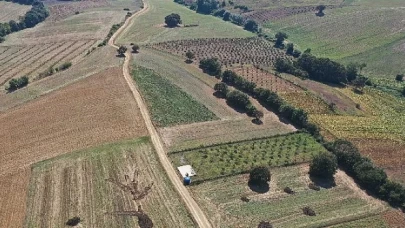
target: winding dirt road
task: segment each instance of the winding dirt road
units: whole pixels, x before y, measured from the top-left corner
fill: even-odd
[[[206,216],[192,197],[189,192],[183,184],[179,178],[169,159],[168,158],[163,146],[162,140],[160,138],[152,122],[147,108],[141,95],[135,85],[130,74],[130,67],[131,53],[128,51],[125,55],[125,60],[123,66],[123,74],[130,89],[131,90],[140,110],[143,117],[155,149],[158,155],[160,161],[169,178],[183,200],[197,225],[202,228],[210,228],[212,227]],[[124,23],[110,39],[108,43],[111,46],[117,49],[119,48],[115,43],[116,38],[132,24],[134,19],[139,16],[147,12],[149,8],[146,2],[144,2],[144,8],[131,16]]]

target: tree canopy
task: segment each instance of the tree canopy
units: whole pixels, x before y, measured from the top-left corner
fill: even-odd
[[[221,73],[221,65],[217,58],[210,58],[206,59],[202,59],[200,62],[199,66],[204,72],[213,76],[219,76]]]
[[[252,32],[257,32],[259,31],[259,27],[258,23],[253,20],[247,20],[244,26],[244,30],[245,29]]]
[[[310,175],[323,178],[332,179],[337,170],[338,166],[336,157],[334,154],[327,152],[323,152],[325,153],[321,153],[314,157],[310,165],[310,172],[309,170]]]
[[[172,14],[166,16],[165,18],[165,22],[168,27],[172,28],[177,26],[182,23],[181,18],[179,14],[172,13]]]
[[[263,166],[259,166],[261,167],[256,167],[251,170],[250,172],[249,181],[251,184],[260,185],[267,184],[267,182],[269,182],[271,178],[271,176],[270,172],[268,168]]]
[[[195,10],[199,13],[206,14],[210,14],[215,10],[219,8],[218,6],[218,2],[215,0],[197,0],[197,10]]]

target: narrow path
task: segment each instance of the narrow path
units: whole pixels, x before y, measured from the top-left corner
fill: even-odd
[[[189,192],[183,184],[179,178],[168,157],[164,149],[162,141],[159,136],[155,128],[152,123],[148,110],[143,100],[141,95],[136,87],[132,78],[129,71],[130,67],[131,53],[127,52],[125,55],[125,60],[123,66],[123,74],[131,90],[140,110],[143,117],[155,149],[158,155],[159,159],[169,178],[183,200],[190,212],[198,226],[202,228],[210,228],[212,227],[206,216],[192,197]],[[146,12],[148,11],[148,6],[144,1],[144,8],[140,11],[134,14],[126,20],[124,24],[111,38],[108,43],[111,46],[115,48],[119,48],[115,43],[116,38],[124,31],[127,29],[130,24],[132,24],[132,20]]]

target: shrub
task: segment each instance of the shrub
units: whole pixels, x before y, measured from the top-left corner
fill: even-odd
[[[124,55],[126,52],[127,51],[127,47],[125,46],[120,46],[118,50],[117,51],[119,55],[120,56],[124,56]]]
[[[395,80],[400,82],[403,81],[404,75],[403,74],[400,74],[396,75],[396,76]]]
[[[168,27],[172,28],[178,26],[178,24],[179,24],[183,23],[181,22],[181,18],[179,14],[172,13],[172,14],[166,16],[165,18],[165,22]]]
[[[252,32],[257,32],[259,31],[259,27],[257,23],[258,22],[256,22],[253,20],[247,20],[244,26],[244,29]]]
[[[140,48],[139,45],[135,44],[134,45],[133,43],[132,48],[133,53],[138,53]]]
[[[58,70],[56,71],[62,71],[67,69],[71,67],[72,65],[72,63],[70,62],[66,62],[64,63],[56,69]]]
[[[213,76],[219,76],[221,73],[221,65],[217,58],[210,58],[206,59],[202,59],[200,62],[199,66],[204,72]]]
[[[68,226],[77,226],[81,221],[82,220],[78,217],[74,217],[70,219],[66,222],[67,227]]]
[[[9,92],[11,92],[24,87],[29,84],[29,78],[27,76],[23,76],[19,78],[14,78],[9,81],[9,86],[5,89]]]
[[[388,201],[391,205],[396,206],[400,206],[404,204],[405,202],[405,191],[401,184],[390,181],[388,181],[380,187],[379,192],[380,197],[385,200]]]
[[[332,143],[332,152],[336,155],[339,165],[343,167],[347,172],[352,173],[354,172],[353,168],[355,164],[361,160],[361,156],[360,153],[356,147],[350,142],[346,140],[340,139],[339,139]]]
[[[249,183],[259,185],[267,184],[267,182],[269,182],[271,178],[271,176],[270,172],[268,168],[263,166],[258,167],[254,168],[250,171],[249,182]]]
[[[250,101],[247,95],[237,90],[235,90],[228,93],[226,98],[228,103],[232,106],[239,109],[246,110],[248,106],[250,103]]]
[[[248,197],[244,196],[242,196],[241,199],[243,202],[249,202],[250,200]]]
[[[353,169],[355,174],[355,176],[363,187],[364,187],[370,191],[375,192],[379,190],[381,186],[385,183],[387,179],[387,175],[386,174],[382,169],[375,166],[370,160],[366,159],[361,159],[360,161],[355,164]]]
[[[302,210],[305,215],[312,216],[316,216],[316,214],[314,210],[310,207],[309,206],[305,206],[307,207],[302,208]]]
[[[226,97],[227,94],[229,90],[227,85],[225,83],[221,82],[216,84],[215,83],[214,90],[224,97]]]
[[[295,192],[289,187],[285,187],[284,189],[284,193],[285,192],[288,194],[295,194]]]
[[[258,226],[258,228],[273,228],[273,227],[270,223],[270,222],[265,221],[261,221]]]
[[[313,183],[310,183],[308,186],[309,188],[316,191],[320,191],[320,187],[317,185]]]
[[[310,165],[310,172],[309,170],[310,175],[325,178],[331,179],[336,172],[338,167],[337,163],[337,159],[335,155],[331,153],[327,152],[323,153],[321,153],[314,157]]]

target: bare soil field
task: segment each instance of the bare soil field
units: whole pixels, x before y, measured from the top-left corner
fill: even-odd
[[[0,96],[0,112],[4,112],[9,109],[48,93],[68,85],[82,79],[112,67],[119,67],[121,59],[115,57],[116,53],[116,50],[110,47],[104,47],[96,50],[77,63],[74,67],[69,68],[69,69],[55,74],[38,81],[33,81],[28,86],[10,93],[5,93],[5,91],[1,89]],[[100,56],[105,56],[105,58],[100,58]]]
[[[28,12],[31,8],[31,6],[29,5],[24,5],[16,3],[8,2],[4,1],[0,1],[0,23],[3,23],[8,22],[11,20],[13,20],[18,21],[18,20],[20,16],[24,16],[26,12]]]
[[[16,46],[2,47],[6,49],[0,56],[0,87],[12,78],[24,76],[29,76],[30,80],[36,79],[40,73],[44,72],[50,67],[58,67],[64,63],[69,62],[73,64],[77,63],[92,46],[96,44],[97,40],[84,40],[80,41],[76,41],[52,43],[24,46]]]
[[[166,147],[168,148],[169,152],[183,150],[203,146],[207,146],[215,144],[233,142],[271,136],[278,134],[285,134],[297,130],[291,125],[282,123],[274,113],[267,113],[263,119],[263,124],[259,125],[253,124],[250,119],[246,118],[227,120],[198,123],[173,127],[163,128],[159,130]]]
[[[29,168],[25,168],[27,169],[22,169],[12,174],[4,176],[0,176],[0,206],[1,204],[0,213],[0,221],[1,227],[14,228],[18,228],[23,227],[26,209],[26,199],[29,181],[31,172]]]
[[[113,228],[132,227],[151,228],[141,221],[150,220],[154,227],[194,227],[193,222],[181,200],[168,179],[148,138],[144,137],[138,139],[109,144],[90,149],[69,154],[35,164],[33,168],[28,197],[26,227],[64,227],[67,220],[77,215],[83,220],[78,227],[92,227],[96,228],[105,227]],[[143,192],[144,188],[153,184],[144,197],[134,201],[131,193],[124,191],[117,185],[106,179],[111,179],[115,182],[126,184],[125,175],[129,176],[130,182],[134,179],[139,182],[138,190]],[[138,205],[143,210],[143,217],[116,215],[115,212],[125,213],[138,210]],[[138,177],[134,176],[135,169],[140,173]]]
[[[183,40],[173,41],[151,44],[150,47],[166,51],[170,53],[184,57],[187,51],[192,51],[195,55],[197,64],[202,59],[215,57],[226,67],[235,65],[248,64],[259,66],[272,66],[274,61],[279,57],[284,58],[290,58],[281,50],[273,47],[273,43],[261,38],[254,37],[252,38],[217,38],[205,39]]]
[[[205,182],[191,187],[192,192],[207,214],[215,227],[255,227],[262,221],[268,221],[275,227],[326,227],[347,221],[351,221],[371,216],[386,210],[386,205],[366,194],[358,187],[354,181],[343,172],[339,170],[335,177],[336,186],[329,186],[321,187],[321,191],[315,191],[308,188],[308,184],[312,182],[308,174],[309,166],[305,164],[304,165],[274,168],[270,169],[272,174],[269,191],[264,193],[258,193],[251,190],[248,185],[249,175],[240,175],[222,178],[217,180]],[[309,206],[315,211],[316,216],[307,216],[302,213],[302,207]],[[284,187],[289,187],[296,193],[291,195],[284,192]],[[246,197],[248,202],[241,201],[241,197]]]
[[[10,110],[0,115],[0,124],[4,129],[0,134],[0,155],[2,159],[0,163],[0,176],[15,172],[21,168],[27,167],[33,163],[75,150],[90,147],[102,143],[147,135],[145,127],[137,105],[125,83],[120,68],[111,68],[60,90],[49,94],[24,105]]]

